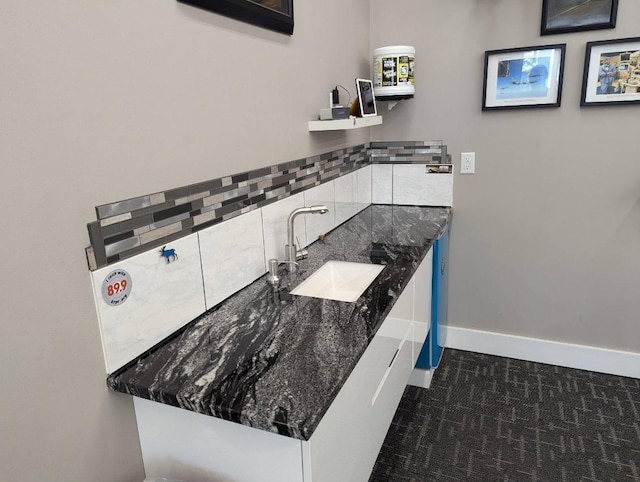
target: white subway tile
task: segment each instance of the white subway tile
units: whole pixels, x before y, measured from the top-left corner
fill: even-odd
[[[358,212],[357,211],[357,177],[355,172],[353,172],[335,179],[336,220],[335,221],[338,226]]]
[[[392,204],[392,196],[393,182],[392,178],[393,174],[391,164],[375,164],[371,166],[372,170],[372,202],[375,204]]]
[[[305,220],[307,245],[312,243],[317,240],[319,235],[329,233],[335,226],[336,211],[335,202],[335,186],[333,180],[305,191],[304,192],[305,206],[320,205],[326,205],[329,209],[328,213],[321,215],[311,215]]]
[[[453,174],[443,173],[427,173],[425,165],[419,164],[413,165],[393,165],[393,203],[401,205],[449,206],[452,206],[453,194]]]
[[[198,232],[206,302],[206,309],[211,308],[264,274],[265,268],[261,210],[255,210]]]
[[[362,168],[356,171],[357,181],[357,208],[358,212],[369,206],[372,202],[372,170],[370,165]]]
[[[197,235],[193,234],[167,244],[167,249],[175,249],[178,258],[169,262],[161,255],[159,247],[117,263],[102,268],[91,273],[94,296],[100,324],[107,372],[111,373],[126,364],[205,311],[204,295]],[[125,270],[131,278],[131,291],[127,300],[117,305],[108,304],[103,298],[102,291],[109,274],[117,270]]]

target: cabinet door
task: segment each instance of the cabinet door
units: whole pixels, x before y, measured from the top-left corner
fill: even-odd
[[[428,252],[411,279],[395,303],[387,318],[397,320],[410,320],[414,322],[413,351],[413,363],[415,363],[422,349],[431,325],[431,307],[433,260],[433,247]],[[398,333],[392,333],[387,330],[391,329],[402,330],[397,323],[389,323],[385,322],[378,332],[384,336],[394,336],[398,337]]]
[[[412,355],[413,349],[411,339],[413,335],[412,321],[396,320],[398,326],[385,329],[390,333],[400,333],[404,329],[401,339],[386,336],[376,335],[333,402],[309,441],[303,444],[303,466],[305,470],[304,482],[334,482],[338,481],[367,482],[410,375],[413,365]]]
[[[394,305],[370,344],[320,423],[309,442],[303,442],[304,482],[367,481],[410,376],[431,324],[431,301],[433,258],[433,248],[427,254]]]
[[[414,289],[414,313],[413,318],[415,325],[416,359],[424,344],[432,324],[432,316],[431,312],[432,306],[432,288],[433,266],[433,248],[431,248],[414,275],[415,286]]]
[[[303,467],[300,440],[261,430],[149,400],[133,397],[141,449],[146,477],[165,477],[171,480],[245,482],[303,482]]]

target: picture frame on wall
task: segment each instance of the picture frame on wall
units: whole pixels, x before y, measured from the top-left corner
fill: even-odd
[[[177,0],[179,2],[212,12],[218,13],[244,22],[286,34],[292,35],[294,27],[293,6],[293,0]]]
[[[636,104],[640,103],[640,37],[587,42],[586,50],[581,101],[581,106]]]
[[[618,8],[618,0],[543,0],[541,27],[541,35],[547,35],[592,30],[615,28]]]
[[[538,108],[545,107],[559,107],[561,102],[562,85],[566,44],[557,44],[552,45],[485,51],[483,100],[482,111],[505,109]]]

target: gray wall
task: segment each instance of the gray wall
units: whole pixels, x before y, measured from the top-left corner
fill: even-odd
[[[372,139],[445,139],[459,169],[459,152],[476,151],[476,175],[454,176],[454,220],[451,244],[449,320],[453,326],[631,351],[640,353],[640,146],[638,132],[639,106],[579,108],[586,41],[639,36],[640,2],[620,1],[616,29],[540,37],[541,0],[470,0],[466,1],[406,0],[399,2],[371,0],[371,49],[387,45],[406,44],[416,46],[416,96],[385,115],[383,127],[372,130]],[[557,109],[481,112],[484,50],[567,43],[562,106]]]
[[[418,48],[417,97],[384,114],[384,126],[371,130],[371,139],[445,139],[454,152],[477,151],[477,175],[456,178],[451,273],[451,320],[454,325],[592,345],[640,351],[640,339],[633,321],[638,319],[640,275],[640,165],[637,153],[637,107],[586,109],[578,108],[585,41],[634,35],[640,4],[621,1],[617,29],[539,38],[540,3],[523,0],[446,2],[431,0],[384,2],[361,0],[296,0],[296,33],[290,38],[165,0],[111,1],[1,2],[0,144],[3,235],[0,369],[2,373],[0,480],[136,481],[144,479],[130,397],[107,392],[98,328],[83,250],[88,240],[84,223],[94,219],[93,206],[368,141],[369,131],[308,134],[306,124],[326,101],[328,89],[337,82],[351,88],[354,76],[369,76],[371,47],[406,43]],[[568,43],[563,106],[559,109],[480,113],[483,50],[557,42]]]
[[[105,370],[84,249],[89,244],[85,224],[95,218],[93,206],[361,143],[370,139],[366,129],[345,133],[308,133],[307,124],[328,101],[328,92],[335,83],[351,86],[355,77],[369,75],[369,0],[295,0],[296,35],[290,37],[188,7],[171,0],[35,1],[29,2],[0,2],[0,130],[2,247],[0,361],[3,394],[0,398],[0,480],[141,481],[144,477],[131,399],[105,390]],[[329,35],[325,30],[330,21],[334,26]]]

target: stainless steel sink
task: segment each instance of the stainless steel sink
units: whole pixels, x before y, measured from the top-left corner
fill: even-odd
[[[339,261],[328,261],[304,281],[294,288],[290,293],[296,295],[350,302],[356,301],[366,289],[386,266],[380,265]]]

